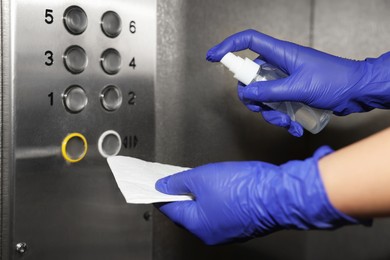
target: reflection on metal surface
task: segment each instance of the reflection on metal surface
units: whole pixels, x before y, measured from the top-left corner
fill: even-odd
[[[59,144],[58,146],[38,147],[22,147],[17,150],[15,155],[15,159],[17,160],[32,159],[36,159],[52,157],[56,157],[61,155],[61,148]]]

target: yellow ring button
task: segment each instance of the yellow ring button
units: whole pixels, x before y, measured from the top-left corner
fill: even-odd
[[[67,162],[74,163],[81,161],[85,156],[87,152],[88,148],[87,140],[86,139],[82,134],[78,133],[72,133],[68,135],[67,135],[63,141],[62,140],[62,145],[61,152],[62,150],[62,155]]]

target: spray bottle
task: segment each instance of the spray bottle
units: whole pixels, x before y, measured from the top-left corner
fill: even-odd
[[[264,62],[260,65],[247,58],[244,59],[229,52],[222,58],[221,63],[225,65],[230,71],[234,73],[234,78],[246,85],[256,81],[265,81],[283,78],[289,76],[283,72],[270,64]],[[303,128],[314,134],[318,133],[326,126],[330,119],[332,112],[327,110],[318,109],[310,107],[302,103],[296,102],[284,102],[263,103],[273,109],[279,111],[288,115],[292,120],[297,122],[302,125]]]

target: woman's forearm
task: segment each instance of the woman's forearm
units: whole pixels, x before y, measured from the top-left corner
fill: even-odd
[[[390,127],[376,134],[335,152],[321,159],[319,163],[320,172],[329,198],[334,207],[346,214],[355,217],[375,217],[390,216]]]

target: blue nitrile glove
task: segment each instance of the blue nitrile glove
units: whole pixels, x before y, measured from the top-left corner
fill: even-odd
[[[307,47],[276,39],[262,33],[252,30],[247,30],[233,35],[209,50],[207,54],[207,60],[215,62],[220,61],[226,53],[245,49],[249,49],[261,55],[263,60],[281,69],[291,76],[279,80],[255,82],[245,87],[239,86],[239,96],[251,111],[261,112],[266,120],[273,124],[289,128],[291,121],[288,116],[276,111],[265,110],[259,103],[268,102],[294,101],[304,103],[312,107],[333,111],[337,115],[346,115],[351,113],[368,111],[377,108],[390,108],[390,51],[378,58],[372,58],[361,61],[356,61],[338,57]],[[293,135],[295,130],[303,132],[299,124],[290,126]]]
[[[332,151],[329,147],[322,147],[310,158],[303,161],[291,161],[283,165],[278,166],[262,162],[230,162],[210,164],[202,166],[161,179],[156,184],[156,189],[166,194],[191,194],[195,197],[195,201],[183,201],[164,204],[158,208],[173,221],[179,225],[184,227],[197,236],[207,244],[216,244],[247,240],[254,237],[262,236],[281,229],[332,229],[349,224],[357,224],[361,222],[340,212],[331,205],[324,188],[317,165],[319,159]]]

